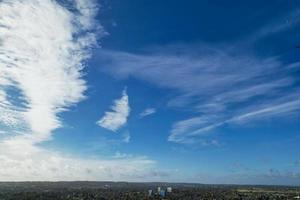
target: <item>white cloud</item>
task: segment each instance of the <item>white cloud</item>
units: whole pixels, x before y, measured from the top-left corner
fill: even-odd
[[[130,111],[128,96],[125,88],[122,93],[122,97],[121,98],[114,101],[114,105],[111,107],[112,111],[108,111],[104,113],[106,114],[96,123],[100,126],[107,129],[114,131],[116,131],[127,123],[127,119],[129,115]]]
[[[154,108],[148,108],[146,109],[140,113],[140,117],[143,117],[154,114],[155,112],[156,114],[156,109]]]
[[[131,136],[129,131],[125,131],[127,132],[124,132],[122,136],[123,136],[122,142],[127,143],[129,143],[131,139]]]
[[[22,96],[23,106],[17,105],[11,111],[23,108],[21,112],[15,113],[14,118],[22,118],[28,127],[28,132],[32,133],[37,141],[41,141],[49,138],[52,131],[62,125],[57,114],[83,99],[86,86],[85,81],[81,79],[82,61],[89,57],[90,51],[88,50],[90,46],[95,45],[95,37],[92,33],[75,36],[83,31],[89,31],[89,27],[82,28],[82,21],[76,21],[76,15],[59,5],[56,1],[44,0],[28,0],[30,1],[21,0],[11,1],[3,0],[0,5],[1,18],[0,19],[0,38],[2,38],[0,46],[1,81],[1,90],[5,92],[10,87],[17,88]],[[86,18],[85,23],[89,23],[89,13],[84,10],[80,16]],[[0,106],[3,108],[9,108],[6,106]]]
[[[299,86],[295,85],[298,79],[289,66],[285,66],[279,57],[261,58],[252,55],[245,52],[244,54],[238,49],[225,49],[221,51],[216,48],[210,47],[191,47],[179,45],[174,47],[164,47],[156,49],[155,53],[143,55],[131,54],[123,52],[116,52],[101,50],[100,59],[106,63],[105,71],[118,78],[124,79],[130,76],[139,79],[145,80],[164,88],[176,89],[180,93],[168,102],[169,106],[182,108],[193,111],[196,116],[202,116],[199,124],[193,126],[192,130],[182,131],[177,131],[185,127],[180,124],[175,123],[174,127],[168,140],[175,142],[186,142],[191,136],[195,137],[211,131],[238,116],[258,110],[298,100],[300,96],[288,97],[299,91]],[[267,116],[273,117],[276,112],[262,112]],[[293,112],[300,105],[295,105],[287,112]],[[151,112],[144,111],[141,116]],[[255,119],[247,116],[248,121]],[[174,49],[182,51],[173,52]],[[205,124],[202,121],[204,118]]]
[[[74,180],[137,180],[139,176],[149,173],[155,162],[144,157],[137,157],[113,159],[95,158],[81,158],[45,149],[36,144],[51,139],[52,132],[63,125],[58,115],[85,98],[86,83],[82,78],[83,61],[90,57],[90,48],[96,44],[96,39],[104,34],[100,26],[96,25],[93,18],[97,11],[97,6],[94,1],[86,0],[76,0],[65,7],[56,1],[50,0],[2,0],[0,4],[0,116],[1,137],[0,146],[0,181],[35,181]],[[123,103],[128,104],[128,98],[125,91],[120,105],[116,105],[117,110],[122,109]],[[129,112],[129,108],[125,107],[125,112]],[[69,10],[78,10],[74,13]]]
[[[211,118],[205,120],[201,117],[197,117],[177,122],[173,127],[170,135],[168,139],[170,141],[180,143],[185,143],[193,138],[197,136],[204,135],[217,128],[226,124],[240,124],[245,123],[251,121],[257,121],[265,119],[271,119],[277,117],[286,115],[290,115],[299,110],[300,110],[300,100],[292,100],[294,101],[285,102],[275,105],[269,105],[265,107],[258,109],[239,114],[229,119],[223,120],[218,120]]]
[[[269,24],[268,24],[264,26],[253,34],[249,39],[251,41],[266,37],[272,34],[277,34],[275,33],[286,31],[295,27],[298,26],[298,25],[300,21],[300,9],[298,8],[296,8],[285,16],[284,17],[278,18]]]
[[[200,128],[198,127],[200,126],[204,126],[208,124],[211,120],[210,118],[200,117],[196,117],[192,118],[180,121],[175,123],[172,128],[170,136],[168,138],[169,141],[181,143],[186,143],[188,140],[189,142],[188,137],[190,133],[195,131]]]
[[[228,121],[233,122],[239,123],[244,122],[250,120],[257,120],[265,118],[272,117],[281,116],[287,114],[289,115],[298,110],[300,110],[300,101],[299,99],[291,101],[287,102],[286,102],[276,105],[271,105],[267,107],[256,110],[240,115],[234,117],[230,120]]]
[[[139,176],[150,173],[155,164],[155,162],[145,157],[139,157],[135,156],[127,157],[121,157],[110,159],[91,159],[87,158],[83,159],[72,156],[64,155],[60,153],[46,150],[35,146],[27,142],[29,141],[21,138],[15,138],[12,140],[7,140],[1,143],[0,144],[0,179],[3,181],[55,181],[94,180],[109,180],[118,181],[122,180],[135,181],[139,180]],[[154,179],[159,179],[159,177],[155,177]]]
[[[299,91],[299,76],[294,72],[300,68],[298,61],[287,63],[284,55],[265,56],[253,53],[255,49],[254,44],[261,39],[276,33],[286,31],[296,26],[299,21],[296,17],[300,14],[300,9],[296,10],[288,14],[289,23],[283,24],[286,20],[286,16],[264,26],[260,30],[255,30],[243,39],[229,44],[213,45],[200,43],[195,45],[179,44],[163,46],[150,47],[139,53],[131,53],[101,49],[98,57],[104,64],[103,71],[110,74],[116,78],[123,79],[131,77],[152,83],[161,88],[171,89],[173,96],[166,105],[171,108],[182,109],[191,113],[196,117],[175,122],[168,139],[170,141],[183,143],[212,131],[216,128],[228,123],[233,124],[258,120],[265,118],[276,119],[275,116],[294,116],[295,111],[299,113],[300,105],[296,102],[300,99],[300,95],[289,98]],[[192,124],[187,123],[192,120]]]

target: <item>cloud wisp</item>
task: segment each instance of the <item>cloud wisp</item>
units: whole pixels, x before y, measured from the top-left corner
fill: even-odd
[[[124,89],[122,93],[122,97],[121,98],[114,101],[114,105],[111,108],[112,111],[108,111],[104,113],[106,114],[96,123],[100,126],[107,129],[112,131],[116,131],[126,124],[127,122],[128,117],[130,113],[130,110],[128,97],[126,89]]]
[[[127,143],[129,143],[131,139],[131,136],[129,131],[125,131],[122,135],[122,142]]]
[[[140,113],[140,117],[142,118],[153,114],[156,113],[156,109],[154,108],[148,108],[144,110]]]
[[[252,121],[257,121],[262,120],[268,118],[268,119],[280,116],[286,115],[290,115],[300,110],[300,100],[293,100],[295,101],[286,102],[281,104],[275,105],[271,105],[268,107],[266,107],[238,115],[235,116],[229,119],[218,121],[212,124],[212,118],[207,121],[200,117],[193,118],[186,120],[180,121],[174,124],[170,135],[168,140],[173,142],[184,143],[191,140],[187,138],[192,138],[198,136],[207,134],[211,131],[225,124],[233,124],[231,125],[243,124]]]
[[[260,120],[262,115],[271,117],[277,115],[283,114],[288,112],[271,112],[269,109],[287,105],[291,102],[297,102],[300,96],[294,95],[299,88],[296,83],[297,79],[289,65],[284,65],[278,57],[262,58],[257,57],[246,52],[237,54],[238,49],[220,51],[216,48],[208,47],[192,48],[185,46],[178,46],[170,48],[161,48],[158,53],[142,55],[132,54],[122,52],[102,51],[103,61],[107,65],[106,71],[116,77],[122,79],[129,76],[148,81],[155,84],[160,87],[176,90],[179,94],[169,101],[168,105],[171,107],[191,108],[198,116],[196,122],[192,119],[194,123],[183,132],[181,125],[178,129],[178,124],[174,124],[175,130],[172,130],[169,140],[176,142],[184,142],[189,135],[198,135],[195,133],[208,131],[227,123],[244,119],[248,121],[260,118]],[[288,109],[291,112],[297,109],[300,105],[296,104]],[[177,49],[176,53],[169,49]],[[199,131],[195,131],[197,123]]]
[[[203,44],[191,45],[181,44],[151,48],[139,53],[132,53],[108,50],[100,50],[98,54],[100,61],[104,64],[103,71],[119,79],[124,79],[131,77],[152,83],[161,88],[166,88],[175,93],[166,106],[181,108],[192,112],[196,117],[185,119],[174,124],[169,137],[169,141],[183,143],[190,141],[191,137],[199,136],[225,124],[231,123],[246,122],[285,115],[286,116],[298,111],[300,106],[297,102],[300,98],[299,95],[295,95],[300,88],[299,79],[294,71],[299,69],[299,62],[285,63],[280,56],[259,56],[251,51],[253,39],[258,40],[271,34],[288,30],[299,22],[295,21],[291,24],[282,26],[275,23],[259,30],[245,39],[250,42],[242,43],[238,41],[234,47],[230,44],[215,45]],[[289,15],[299,15],[298,11]],[[244,45],[248,45],[246,49]]]

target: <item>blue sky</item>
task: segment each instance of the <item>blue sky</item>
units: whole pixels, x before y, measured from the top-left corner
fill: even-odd
[[[4,0],[0,5],[0,13],[4,13],[0,21],[0,66],[0,128],[0,167],[5,170],[0,173],[1,180],[111,180],[134,181],[165,181],[211,183],[262,184],[279,184],[300,185],[299,130],[300,92],[299,71],[300,37],[300,4],[297,0],[268,2],[254,1],[243,2],[233,1],[191,1],[110,0],[96,1],[77,0],[54,1],[46,0],[14,1]]]

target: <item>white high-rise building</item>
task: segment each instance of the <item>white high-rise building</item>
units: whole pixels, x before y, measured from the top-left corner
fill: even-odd
[[[172,187],[167,187],[167,192],[170,193],[172,192]]]
[[[160,193],[161,189],[161,187],[158,187],[157,189],[158,195]]]

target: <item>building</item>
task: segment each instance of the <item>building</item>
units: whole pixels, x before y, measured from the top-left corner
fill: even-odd
[[[165,197],[166,195],[166,194],[165,190],[160,190],[159,194],[161,197]]]
[[[167,187],[167,192],[170,193],[172,192],[172,187]]]

